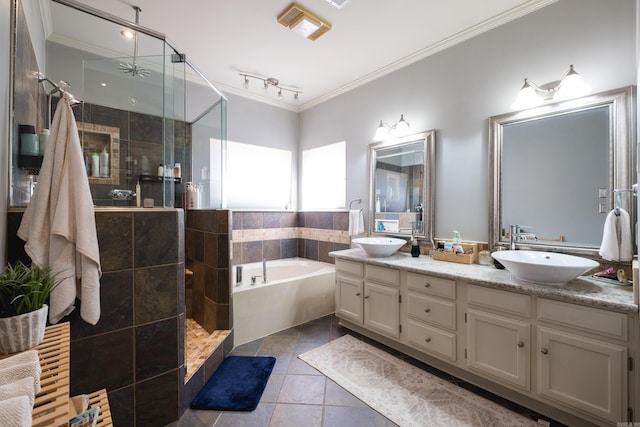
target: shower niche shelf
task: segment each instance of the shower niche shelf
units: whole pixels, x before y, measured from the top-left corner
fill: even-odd
[[[142,182],[157,182],[172,181],[176,183],[181,183],[181,178],[177,177],[168,177],[152,175],[139,175],[139,181]]]
[[[97,177],[89,176],[89,184],[96,184],[118,185],[120,182],[120,147],[119,128],[90,123],[78,122],[77,125],[81,142],[85,155],[95,152],[101,153],[105,147],[109,155],[109,175],[105,177]]]

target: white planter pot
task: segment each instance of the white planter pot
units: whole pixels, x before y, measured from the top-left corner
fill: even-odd
[[[26,350],[34,347],[41,343],[44,337],[45,330],[48,312],[48,307],[45,303],[41,309],[20,315],[6,318],[0,318],[0,353],[13,353]]]

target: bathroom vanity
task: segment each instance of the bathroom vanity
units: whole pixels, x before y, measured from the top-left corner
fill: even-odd
[[[369,257],[358,248],[329,253],[336,259],[336,313],[342,325],[469,382],[569,425],[609,425],[636,420],[640,410],[638,400],[638,377],[634,364],[638,357],[640,334],[638,322],[638,305],[633,304],[632,288],[581,278],[560,286],[528,284],[512,280],[510,272],[489,266],[457,264],[433,260],[427,256],[414,258],[404,252],[381,258]]]

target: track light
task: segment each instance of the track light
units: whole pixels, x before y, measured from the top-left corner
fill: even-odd
[[[280,100],[283,98],[283,91],[287,91],[293,93],[293,99],[295,102],[299,102],[299,97],[302,92],[300,90],[283,86],[280,83],[278,79],[274,78],[270,78],[244,73],[239,73],[243,78],[243,88],[248,90],[249,86],[250,79],[261,80],[263,83],[263,89],[266,93],[271,85],[272,86],[277,89],[277,99]]]
[[[574,69],[572,64],[561,80],[552,82],[539,86],[525,78],[524,83],[515,102],[511,105],[514,110],[520,110],[535,107],[550,99],[559,100],[566,100],[582,96],[591,91],[591,87],[584,82],[582,78]]]
[[[393,137],[406,136],[408,133],[410,128],[410,124],[405,120],[402,114],[399,120],[395,125],[390,125],[385,122],[381,120],[379,125],[373,138],[373,141],[377,142],[382,141],[386,139],[391,136]]]

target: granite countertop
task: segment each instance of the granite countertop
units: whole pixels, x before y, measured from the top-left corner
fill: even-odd
[[[570,302],[622,312],[639,312],[639,306],[634,303],[632,286],[625,286],[607,283],[582,276],[564,285],[540,285],[523,282],[512,278],[508,269],[501,270],[491,266],[475,264],[464,264],[433,260],[429,255],[422,255],[416,258],[407,253],[397,252],[391,256],[379,258],[371,257],[360,249],[349,249],[328,253],[335,258],[364,262],[375,265],[403,269],[411,272],[426,273],[431,275],[455,280],[460,279],[472,284]]]

